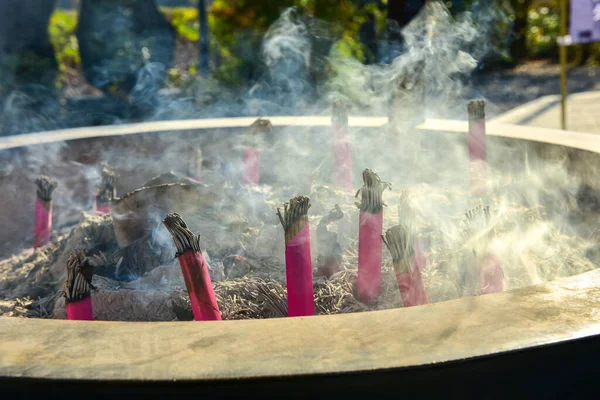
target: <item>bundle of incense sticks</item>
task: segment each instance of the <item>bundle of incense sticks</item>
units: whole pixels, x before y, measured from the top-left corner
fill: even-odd
[[[336,204],[334,209],[327,215],[322,218],[317,228],[318,248],[317,269],[316,276],[329,277],[342,270],[342,250],[338,241],[338,237],[337,233],[328,230],[327,226],[332,222],[343,218],[344,214],[340,207]]]
[[[244,161],[244,166],[242,183],[245,185],[258,185],[260,177],[260,156],[261,152],[260,148],[264,140],[265,134],[271,131],[272,125],[270,121],[266,119],[258,118],[250,127],[250,129],[245,139],[246,143]]]
[[[103,164],[101,172],[101,181],[96,194],[95,201],[95,212],[102,214],[109,214],[111,210],[110,201],[116,197],[116,190],[115,186],[116,178],[116,174],[107,164]]]
[[[416,241],[412,240],[410,236],[402,225],[397,225],[387,230],[383,240],[392,255],[392,259],[398,285],[403,303],[405,307],[415,306],[429,304],[428,296],[422,278],[422,270],[424,266],[424,258]]]
[[[52,223],[52,192],[57,188],[57,183],[46,175],[40,175],[36,180],[37,190],[35,214],[34,250],[43,246],[49,243],[51,237]]]
[[[345,102],[338,100],[333,103],[332,112],[332,125],[334,158],[335,168],[336,184],[338,188],[346,189],[351,192],[353,188],[352,163],[351,156],[350,140],[348,134],[348,114]]]
[[[470,169],[470,183],[471,193],[475,195],[485,195],[487,192],[487,170],[486,161],[487,157],[486,140],[485,103],[484,99],[478,99],[468,102],[469,130],[469,147]]]
[[[288,313],[289,317],[314,315],[314,301],[312,277],[312,270],[309,223],[307,214],[310,207],[310,201],[308,197],[298,196],[285,203],[283,216],[279,208],[277,213],[285,232],[285,238],[286,282],[288,298]]]
[[[489,250],[489,242],[493,236],[493,232],[490,226],[491,215],[489,206],[484,207],[480,206],[465,213],[466,218],[465,223],[467,227],[467,231],[473,239],[473,250],[477,264],[479,280],[479,288],[481,294],[487,294],[500,292],[504,290],[504,276],[502,263],[493,252]]]
[[[96,288],[92,285],[93,270],[93,266],[81,251],[76,250],[70,254],[67,264],[67,276],[63,293],[65,298],[67,317],[70,320],[93,320],[93,313],[91,295],[91,290]]]
[[[222,320],[216,299],[206,261],[202,253],[200,245],[200,235],[194,235],[188,228],[186,224],[179,214],[173,213],[168,215],[163,221],[165,226],[170,233],[176,245],[179,262],[190,299],[192,309],[195,321]]]
[[[379,296],[381,288],[382,240],[383,218],[383,206],[382,195],[384,190],[391,187],[389,183],[382,182],[377,174],[369,169],[363,171],[364,186],[357,192],[356,197],[361,194],[361,202],[356,204],[360,209],[359,225],[358,281],[357,287],[360,300],[366,303],[371,303]]]

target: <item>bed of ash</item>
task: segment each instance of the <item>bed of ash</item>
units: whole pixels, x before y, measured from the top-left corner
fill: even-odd
[[[309,196],[312,204],[309,214],[311,233],[313,267],[317,268],[324,243],[317,231],[318,223],[338,204],[344,214],[343,218],[328,224],[328,231],[337,233],[343,256],[343,269],[329,278],[313,276],[316,314],[334,314],[403,307],[392,266],[390,252],[384,247],[381,297],[373,304],[364,304],[357,298],[355,286],[357,271],[358,211],[354,194],[314,184],[307,193],[298,193],[294,187],[263,187],[249,188],[196,184],[176,175],[168,174],[145,185],[151,188],[124,195],[120,205],[113,203],[112,215],[82,214],[79,224],[54,231],[52,243],[34,252],[31,248],[0,262],[0,315],[36,318],[66,318],[62,292],[68,255],[75,249],[83,250],[95,266],[93,301],[94,318],[98,320],[157,321],[192,320],[192,313],[172,239],[160,221],[169,212],[179,212],[193,231],[202,234],[202,243],[223,319],[287,317],[283,230],[276,215],[276,209],[291,197],[301,194]],[[564,174],[545,173],[549,179],[540,180],[538,174],[516,178],[498,177],[485,198],[474,200],[467,191],[420,184],[384,192],[384,230],[400,222],[399,204],[409,205],[416,213],[416,229],[428,262],[423,272],[425,286],[432,303],[480,294],[473,247],[481,233],[465,230],[465,210],[480,205],[490,205],[493,215],[485,245],[502,260],[506,290],[513,289],[595,269],[598,251],[593,231],[599,220],[592,211],[583,209]],[[141,198],[152,204],[142,215],[147,230],[138,230],[138,237],[128,235],[136,222],[123,223],[121,211],[144,203]],[[157,196],[155,188],[165,192]]]

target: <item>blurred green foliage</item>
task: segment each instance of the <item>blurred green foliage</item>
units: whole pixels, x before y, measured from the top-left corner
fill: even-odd
[[[386,13],[376,5],[377,1],[335,0],[279,0],[275,1],[255,0],[214,0],[208,11],[208,21],[211,34],[210,43],[214,77],[224,83],[235,84],[252,77],[260,56],[260,44],[262,36],[285,9],[295,6],[301,11],[325,21],[339,39],[331,50],[337,57],[349,57],[361,62],[372,55],[359,38],[360,27],[373,17],[377,37],[382,37],[386,24]],[[514,21],[516,14],[527,13],[527,31],[526,42],[528,57],[557,59],[556,39],[560,29],[560,9],[558,0],[535,0],[528,9],[514,9],[527,2],[502,0],[496,0],[504,4],[513,13],[505,21]],[[77,23],[77,11],[55,10],[48,28],[62,74],[69,68],[78,69],[81,63],[77,41],[74,34]],[[189,8],[162,8],[161,10],[176,29],[181,42],[195,44],[199,39],[198,9]],[[575,63],[598,63],[600,59],[600,43],[570,48],[570,60]],[[170,71],[169,80],[175,86],[184,85],[186,78],[196,74],[197,63],[193,59],[183,71]],[[448,3],[452,12],[461,11],[470,7],[474,0],[456,0]],[[506,48],[497,48],[498,53],[509,58]],[[508,47],[500,40],[500,46]]]

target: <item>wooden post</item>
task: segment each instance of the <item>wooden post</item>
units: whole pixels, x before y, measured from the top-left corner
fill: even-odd
[[[199,69],[201,76],[206,77],[209,75],[209,34],[206,5],[207,1],[205,0],[198,0],[198,7],[199,29],[200,30],[199,51],[200,52]]]
[[[566,130],[566,112],[567,82],[567,50],[566,43],[561,43],[559,46],[560,68],[560,78],[561,100],[561,129]],[[561,19],[560,34],[563,39],[566,37],[568,28],[567,27],[568,23],[567,6],[567,0],[560,0],[561,14]]]

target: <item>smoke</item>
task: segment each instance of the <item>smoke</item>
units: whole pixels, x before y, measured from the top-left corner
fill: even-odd
[[[489,204],[495,214],[489,229],[496,232],[490,247],[504,263],[509,289],[588,269],[591,265],[576,257],[588,243],[574,235],[586,230],[569,223],[578,182],[567,170],[566,157],[547,161],[533,145],[510,145],[488,138],[489,168],[489,195],[478,199],[469,194],[469,166],[468,143],[464,136],[436,132],[418,133],[414,127],[426,117],[466,118],[466,103],[475,93],[467,78],[483,59],[498,48],[489,38],[496,35],[495,27],[504,23],[505,13],[476,3],[477,13],[466,12],[454,18],[442,3],[433,2],[404,29],[405,48],[389,65],[365,65],[344,56],[336,46],[327,44],[335,38],[336,27],[298,14],[295,8],[285,11],[266,33],[260,50],[265,70],[258,84],[235,91],[204,80],[205,87],[198,97],[149,99],[161,82],[163,65],[149,63],[139,72],[132,94],[136,104],[157,109],[151,119],[258,114],[262,112],[329,115],[331,99],[345,99],[354,115],[389,115],[391,124],[380,128],[353,128],[349,130],[355,189],[361,187],[361,171],[368,167],[378,172],[382,180],[391,183],[393,191],[383,194],[386,202],[384,230],[398,223],[399,190],[409,189],[422,234],[431,261],[426,273],[426,282],[460,282],[469,269],[464,256],[471,253],[471,240],[464,237],[464,212],[473,207]],[[209,218],[186,209],[165,211],[180,213],[201,235],[216,266],[227,255],[238,252],[250,258],[270,258],[279,277],[283,274],[283,232],[274,211],[295,195],[309,195],[314,206],[309,211],[313,242],[319,220],[339,203],[345,218],[331,225],[339,234],[347,267],[354,267],[358,220],[353,194],[333,189],[334,165],[330,129],[294,126],[276,129],[261,145],[261,181],[267,183],[259,188],[242,189],[244,137],[231,130],[144,135],[119,138],[120,144],[106,149],[95,147],[89,150],[97,158],[115,165],[120,172],[119,194],[141,186],[146,179],[172,169],[186,174],[187,150],[202,147],[206,170],[201,178],[209,187],[218,189],[222,196]],[[32,180],[41,170],[59,178],[55,207],[79,211],[91,208],[90,198],[99,178],[96,167],[72,162],[61,164],[61,151],[73,151],[73,143],[29,149],[22,163]],[[160,223],[164,215],[156,212],[152,239],[164,247],[171,241]],[[237,219],[248,223],[248,232],[231,233]],[[311,74],[320,69],[322,85],[316,87]],[[325,60],[332,68],[331,74],[324,70]],[[456,297],[470,292],[458,290]],[[579,265],[569,270],[562,265]],[[439,294],[430,299],[446,298]],[[13,190],[26,190],[20,185]]]

